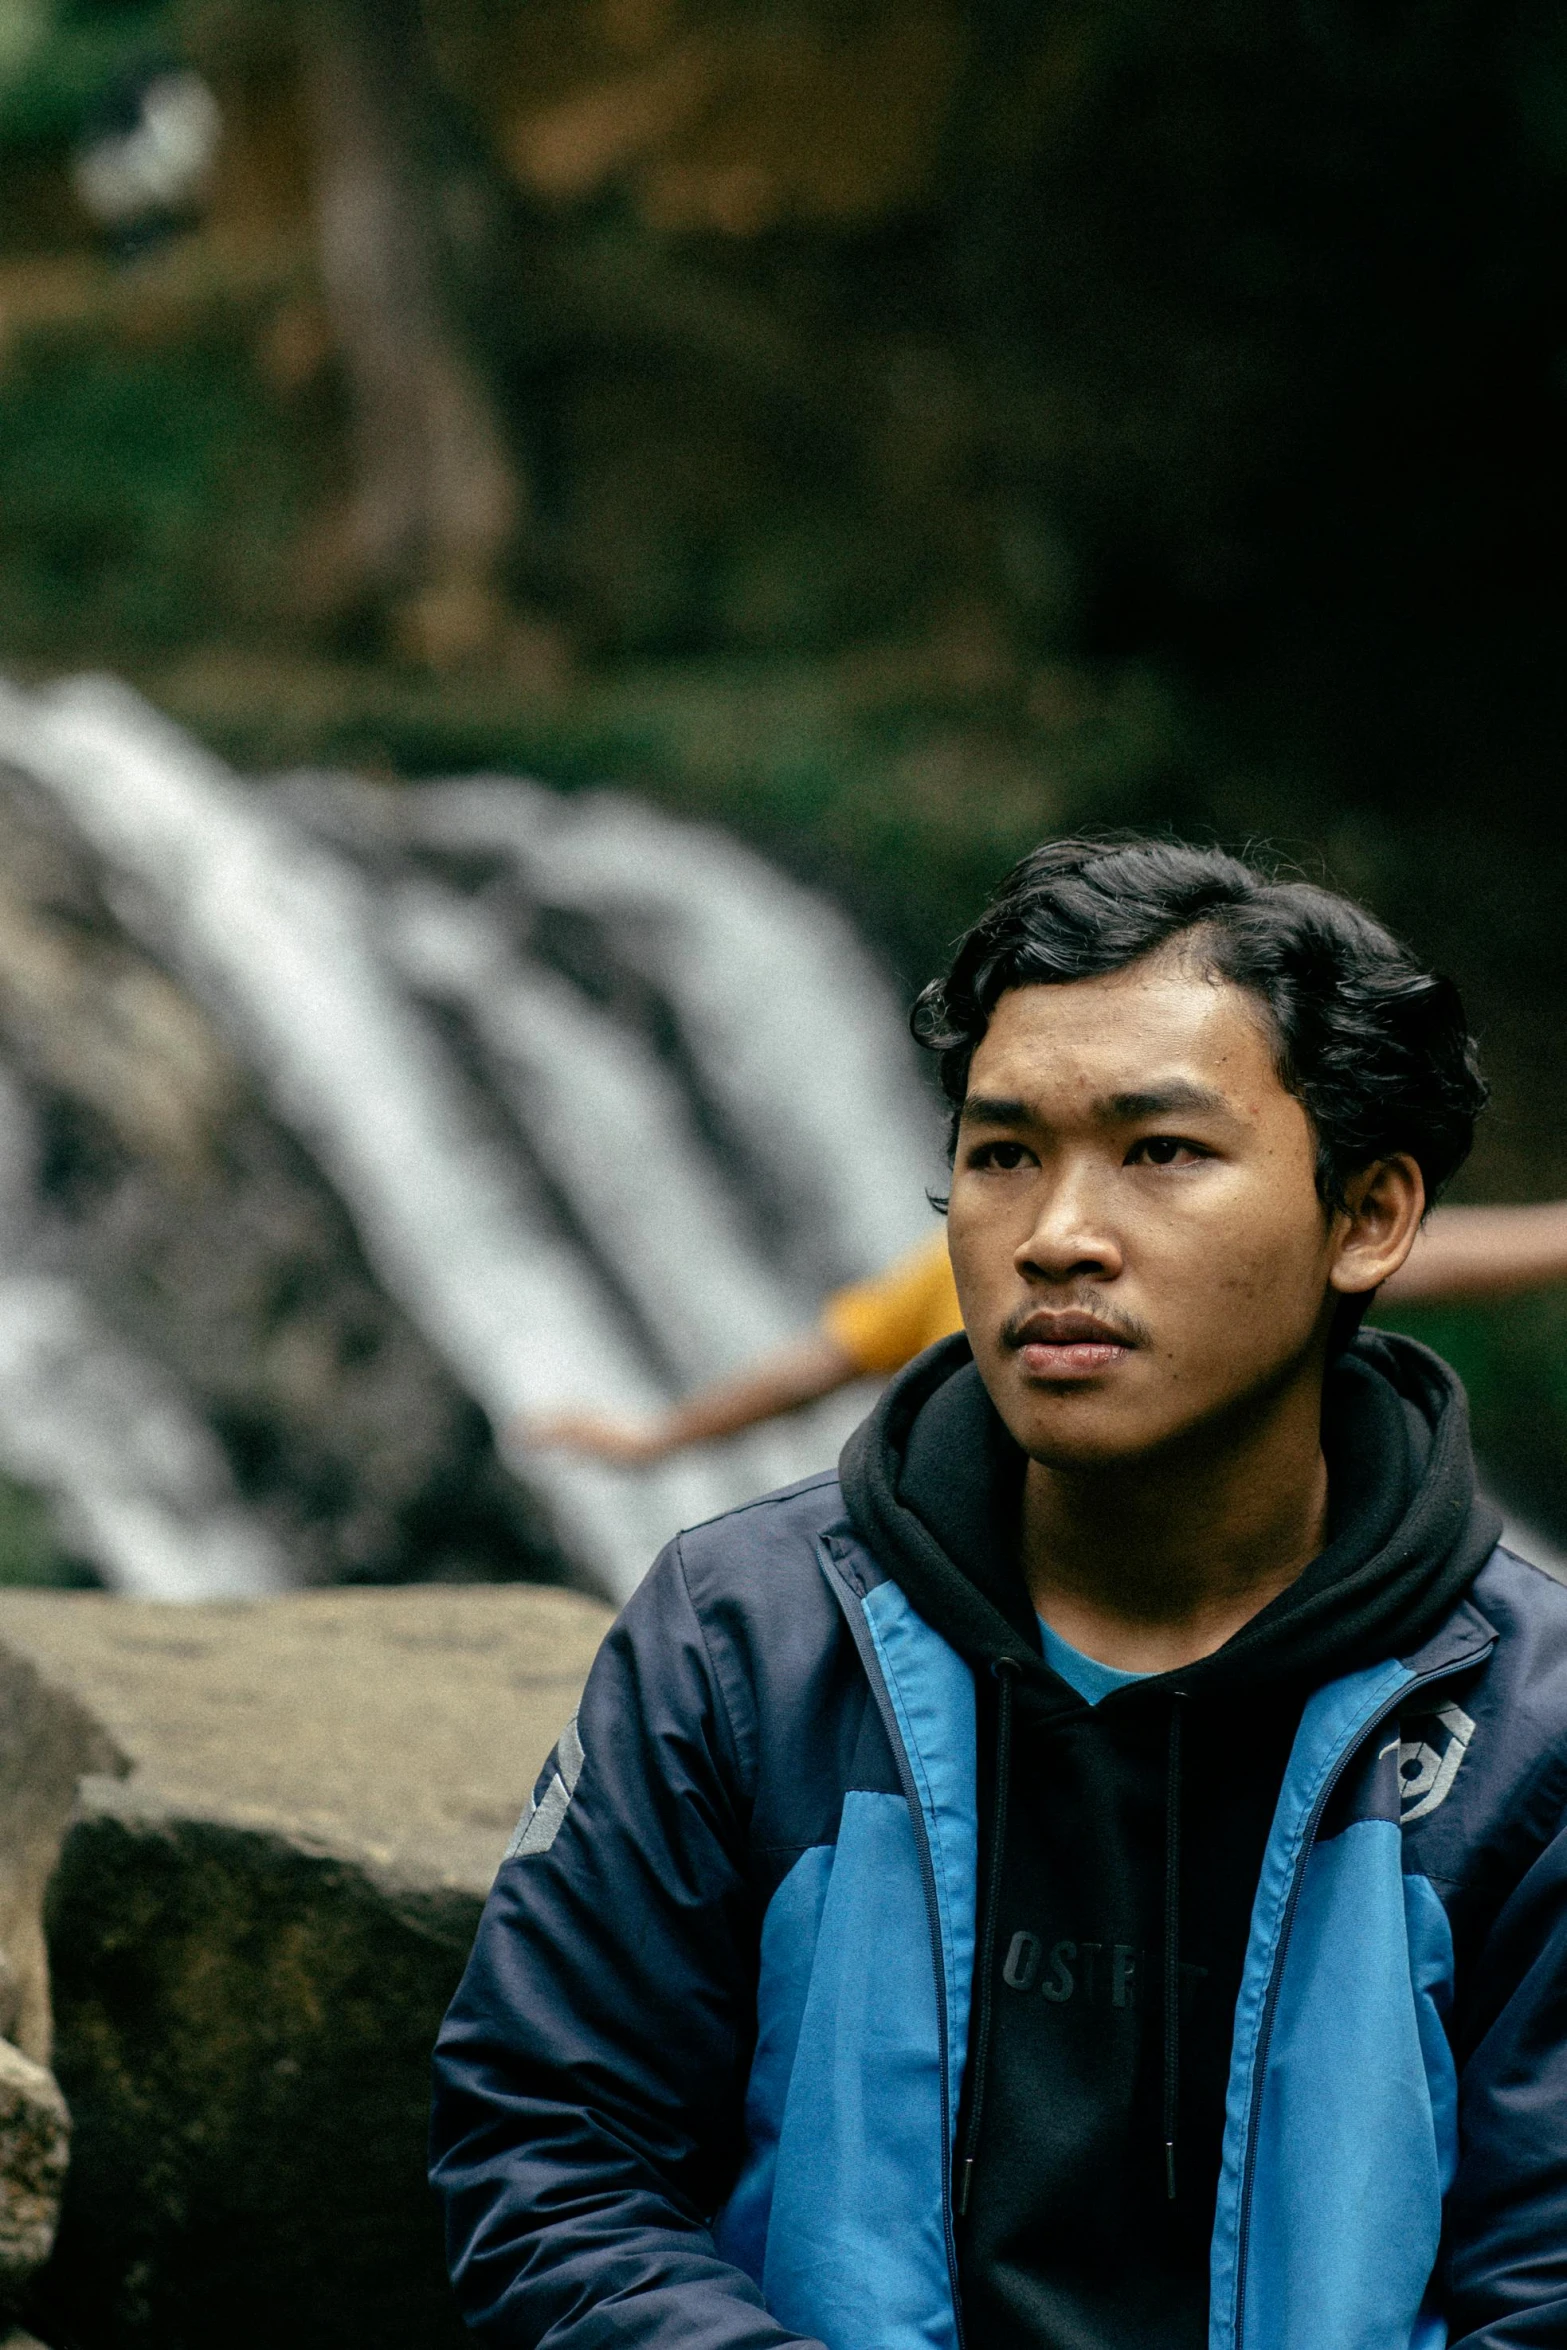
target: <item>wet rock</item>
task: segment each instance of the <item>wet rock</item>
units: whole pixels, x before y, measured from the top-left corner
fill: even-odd
[[[86,1778],[47,1902],[59,2079],[75,2119],[73,2156],[56,2254],[32,2288],[26,2319],[44,2335],[95,2350],[235,2350],[286,2339],[298,2350],[372,2341],[379,2350],[429,2350],[464,2339],[447,2294],[435,2215],[423,2178],[429,2051],[496,1864],[543,1759],[571,1710],[608,1614],[562,1590],[511,1588],[317,1592],[239,1606],[160,1607],[90,1594],[0,1593],[0,1654],[94,1716],[129,1776]]]
[[[48,2070],[24,2055],[9,2042],[0,2039],[0,2300],[25,2284],[48,2257],[55,2240],[69,2151],[70,2121],[63,2096]]]

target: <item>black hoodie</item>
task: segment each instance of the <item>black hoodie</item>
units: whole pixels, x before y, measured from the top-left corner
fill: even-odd
[[[1364,1333],[1330,1370],[1322,1421],[1330,1491],[1328,1545],[1296,1581],[1211,1657],[1087,1703],[1043,1662],[1037,1621],[1020,1567],[1018,1525],[1025,1460],[993,1410],[961,1336],[928,1351],[894,1382],[843,1453],[842,1484],[855,1527],[929,1622],[975,1667],[980,1700],[982,1905],[957,2178],[964,2327],[969,2350],[1195,2350],[1208,2340],[1208,2268],[1234,2010],[1262,1853],[1302,1704],[1322,1681],[1418,1647],[1455,1607],[1497,1540],[1496,1514],[1476,1496],[1463,1390],[1440,1359],[1407,1339]]]

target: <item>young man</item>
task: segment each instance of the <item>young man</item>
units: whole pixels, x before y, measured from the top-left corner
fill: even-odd
[[[671,1546],[611,1633],[500,1873],[438,2051],[434,2165],[466,2316],[495,2345],[971,2350],[1538,2350],[1567,2333],[1567,1591],[1502,1550],[1474,1491],[1462,1394],[1445,1366],[1407,1339],[1354,1335],[1362,1309],[1410,1252],[1426,1203],[1464,1157],[1483,1094],[1457,998],[1353,905],[1206,850],[1069,842],[1024,861],[916,1011],[956,1110],[949,1236],[966,1328],[901,1373],[830,1475],[698,1529]]]

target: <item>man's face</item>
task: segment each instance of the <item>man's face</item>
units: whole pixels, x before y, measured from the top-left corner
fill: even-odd
[[[1212,1429],[1320,1364],[1333,1298],[1328,1288],[1342,1223],[1326,1216],[1315,1185],[1315,1140],[1303,1106],[1278,1080],[1260,1006],[1236,986],[1211,980],[1177,953],[1164,952],[1101,979],[1017,988],[1002,997],[972,1062],[951,1187],[949,1245],[966,1327],[983,1380],[1011,1433],[1034,1460],[1061,1469],[1137,1461],[1190,1432]]]

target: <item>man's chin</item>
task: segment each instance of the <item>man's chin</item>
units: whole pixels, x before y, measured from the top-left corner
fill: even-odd
[[[1138,1392],[1124,1383],[1124,1374],[1092,1388],[1053,1391],[1009,1381],[1001,1394],[991,1389],[992,1399],[1016,1443],[1039,1466],[1070,1474],[1158,1467],[1178,1460],[1188,1468],[1204,1457],[1216,1458],[1244,1437],[1276,1399],[1282,1381],[1236,1393],[1200,1393],[1198,1381],[1189,1382],[1179,1399],[1167,1393]]]
[[[1043,1430],[1031,1428],[1025,1432],[1013,1431],[1027,1457],[1040,1467],[1063,1473],[1089,1474],[1130,1469],[1155,1461],[1168,1449],[1171,1439],[1163,1436],[1151,1438],[1112,1429]]]
[[[1063,1398],[996,1399],[1004,1422],[1022,1450],[1041,1466],[1084,1469],[1134,1463],[1160,1450],[1175,1432],[1163,1425],[1150,1426],[1145,1415],[1118,1408],[1112,1399],[1076,1394]]]
[[[1059,1388],[1011,1376],[987,1385],[1001,1417],[1021,1449],[1042,1467],[1088,1472],[1148,1462],[1192,1432],[1191,1415],[1148,1409],[1152,1399],[1127,1392],[1126,1365],[1093,1382],[1076,1382]]]

